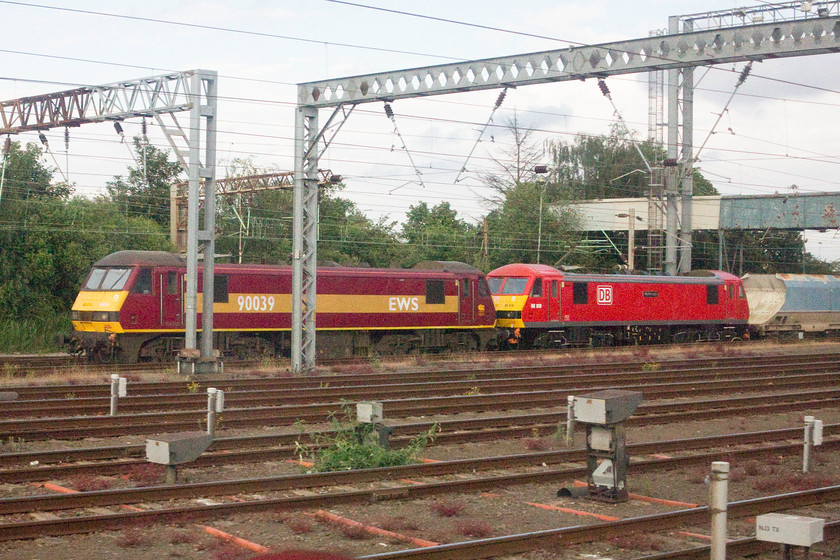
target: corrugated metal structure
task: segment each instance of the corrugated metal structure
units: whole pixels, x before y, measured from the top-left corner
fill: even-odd
[[[784,230],[798,230],[811,229],[820,230],[840,228],[840,193],[816,193],[810,194],[772,195],[766,196],[693,196],[693,230],[765,230],[769,228]],[[635,224],[635,230],[647,230],[648,198],[623,198],[617,199],[592,200],[573,205],[582,219],[582,231],[628,231],[627,213],[632,207],[642,220]]]
[[[778,274],[746,274],[743,280],[750,310],[749,324],[761,335],[803,332],[811,333],[840,330],[840,276],[824,275]]]
[[[724,197],[721,201],[720,210],[720,229],[751,229],[762,230],[768,228],[793,230],[814,229],[835,229],[840,227],[840,194],[832,193],[818,193],[814,194]]]

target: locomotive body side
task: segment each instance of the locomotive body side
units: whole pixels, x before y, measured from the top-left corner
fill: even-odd
[[[327,357],[376,353],[408,353],[424,351],[485,349],[494,339],[495,314],[483,274],[466,264],[438,270],[319,268],[317,331],[319,354]],[[96,262],[72,309],[76,337],[101,360],[171,360],[183,344],[184,322],[184,261],[169,253],[120,252]],[[218,264],[214,269],[214,345],[228,355],[245,356],[288,353],[291,324],[291,267],[282,266]],[[197,308],[202,309],[202,295],[199,291]],[[202,287],[201,273],[197,284]],[[201,328],[201,313],[197,325]]]
[[[744,333],[748,314],[747,302],[740,280],[735,276],[715,271],[704,277],[671,277],[570,274],[542,265],[515,264],[502,267],[489,273],[488,278],[497,306],[497,326],[508,331],[505,337],[523,346],[544,347],[571,344],[607,345],[635,343],[670,342],[737,337]]]

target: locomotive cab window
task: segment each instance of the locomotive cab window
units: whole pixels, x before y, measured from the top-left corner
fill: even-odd
[[[426,280],[426,304],[445,304],[445,297],[444,280]]]
[[[511,277],[506,279],[504,284],[500,293],[503,295],[516,295],[525,294],[528,278],[515,277]]]
[[[486,282],[491,293],[495,294],[500,292],[504,278],[487,278]]]
[[[552,280],[551,283],[551,297],[555,299],[558,295],[558,284],[557,280]]]
[[[543,297],[543,282],[541,278],[535,278],[531,293],[531,297]]]
[[[738,288],[738,298],[740,299],[744,299],[746,298],[744,289],[743,285],[739,285]]]
[[[469,279],[466,279],[466,278],[461,280],[461,296],[462,298],[466,298],[470,297],[470,284]]]
[[[588,283],[582,282],[573,283],[573,304],[588,304]]]
[[[228,275],[214,275],[214,303],[228,303],[229,298],[228,287]]]
[[[730,284],[726,287],[728,288],[728,298],[730,299],[734,299],[734,288],[732,284]]]
[[[490,295],[490,290],[489,290],[487,281],[483,278],[479,277],[477,284],[477,291],[479,296],[486,297]]]
[[[707,304],[714,305],[719,303],[719,291],[717,285],[707,285],[706,290]]]
[[[122,290],[125,286],[132,270],[131,268],[94,268],[91,273],[84,287],[87,290]]]
[[[150,268],[141,268],[138,273],[133,286],[131,292],[135,294],[152,294],[152,272]]]

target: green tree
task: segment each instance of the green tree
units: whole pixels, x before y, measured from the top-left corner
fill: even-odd
[[[474,264],[481,246],[480,231],[478,227],[469,223],[458,217],[457,211],[451,208],[450,202],[442,202],[430,208],[425,201],[418,204],[410,206],[405,223],[402,228],[402,237],[407,244],[412,260],[418,262],[430,260],[453,260]]]
[[[69,311],[80,284],[94,262],[106,254],[122,249],[170,248],[158,225],[146,219],[125,217],[113,203],[70,196],[70,185],[53,183],[53,170],[43,163],[41,150],[32,143],[23,149],[18,143],[12,143],[7,161],[0,204],[0,339],[0,351],[32,351],[53,349],[54,333],[70,331]]]
[[[217,228],[222,232],[216,243],[217,254],[230,254],[242,262],[291,263],[293,235],[293,192],[289,189],[281,189],[231,197],[220,198],[217,202]],[[394,232],[394,224],[384,219],[373,223],[352,202],[338,196],[343,184],[326,182],[319,185],[318,261],[324,263],[332,262],[347,265],[384,267],[403,262],[403,249]],[[228,170],[228,177],[258,175],[277,171],[257,167],[249,160],[235,160]]]
[[[582,237],[578,230],[579,219],[570,206],[569,190],[553,176],[537,175],[536,170],[537,164],[543,162],[544,150],[532,142],[530,131],[515,120],[507,122],[507,132],[513,141],[513,147],[503,153],[505,158],[496,158],[498,173],[482,175],[482,180],[493,194],[484,200],[490,210],[487,219],[489,257],[482,268],[493,268],[514,262],[557,264],[567,257]]]
[[[117,176],[106,184],[107,191],[111,201],[119,205],[126,215],[141,216],[152,219],[166,230],[170,225],[170,186],[182,180],[185,170],[179,161],[169,161],[169,151],[160,149],[150,144],[141,137],[137,135],[133,140],[136,166],[129,167],[127,177]]]

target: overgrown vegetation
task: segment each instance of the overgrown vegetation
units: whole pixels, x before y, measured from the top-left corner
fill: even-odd
[[[311,434],[312,445],[306,445],[296,441],[296,452],[301,460],[314,463],[308,472],[322,472],[398,466],[414,463],[422,450],[433,441],[440,428],[436,423],[429,430],[414,437],[405,447],[398,449],[387,449],[380,444],[379,435],[373,424],[364,424],[358,425],[333,418],[331,432]]]

